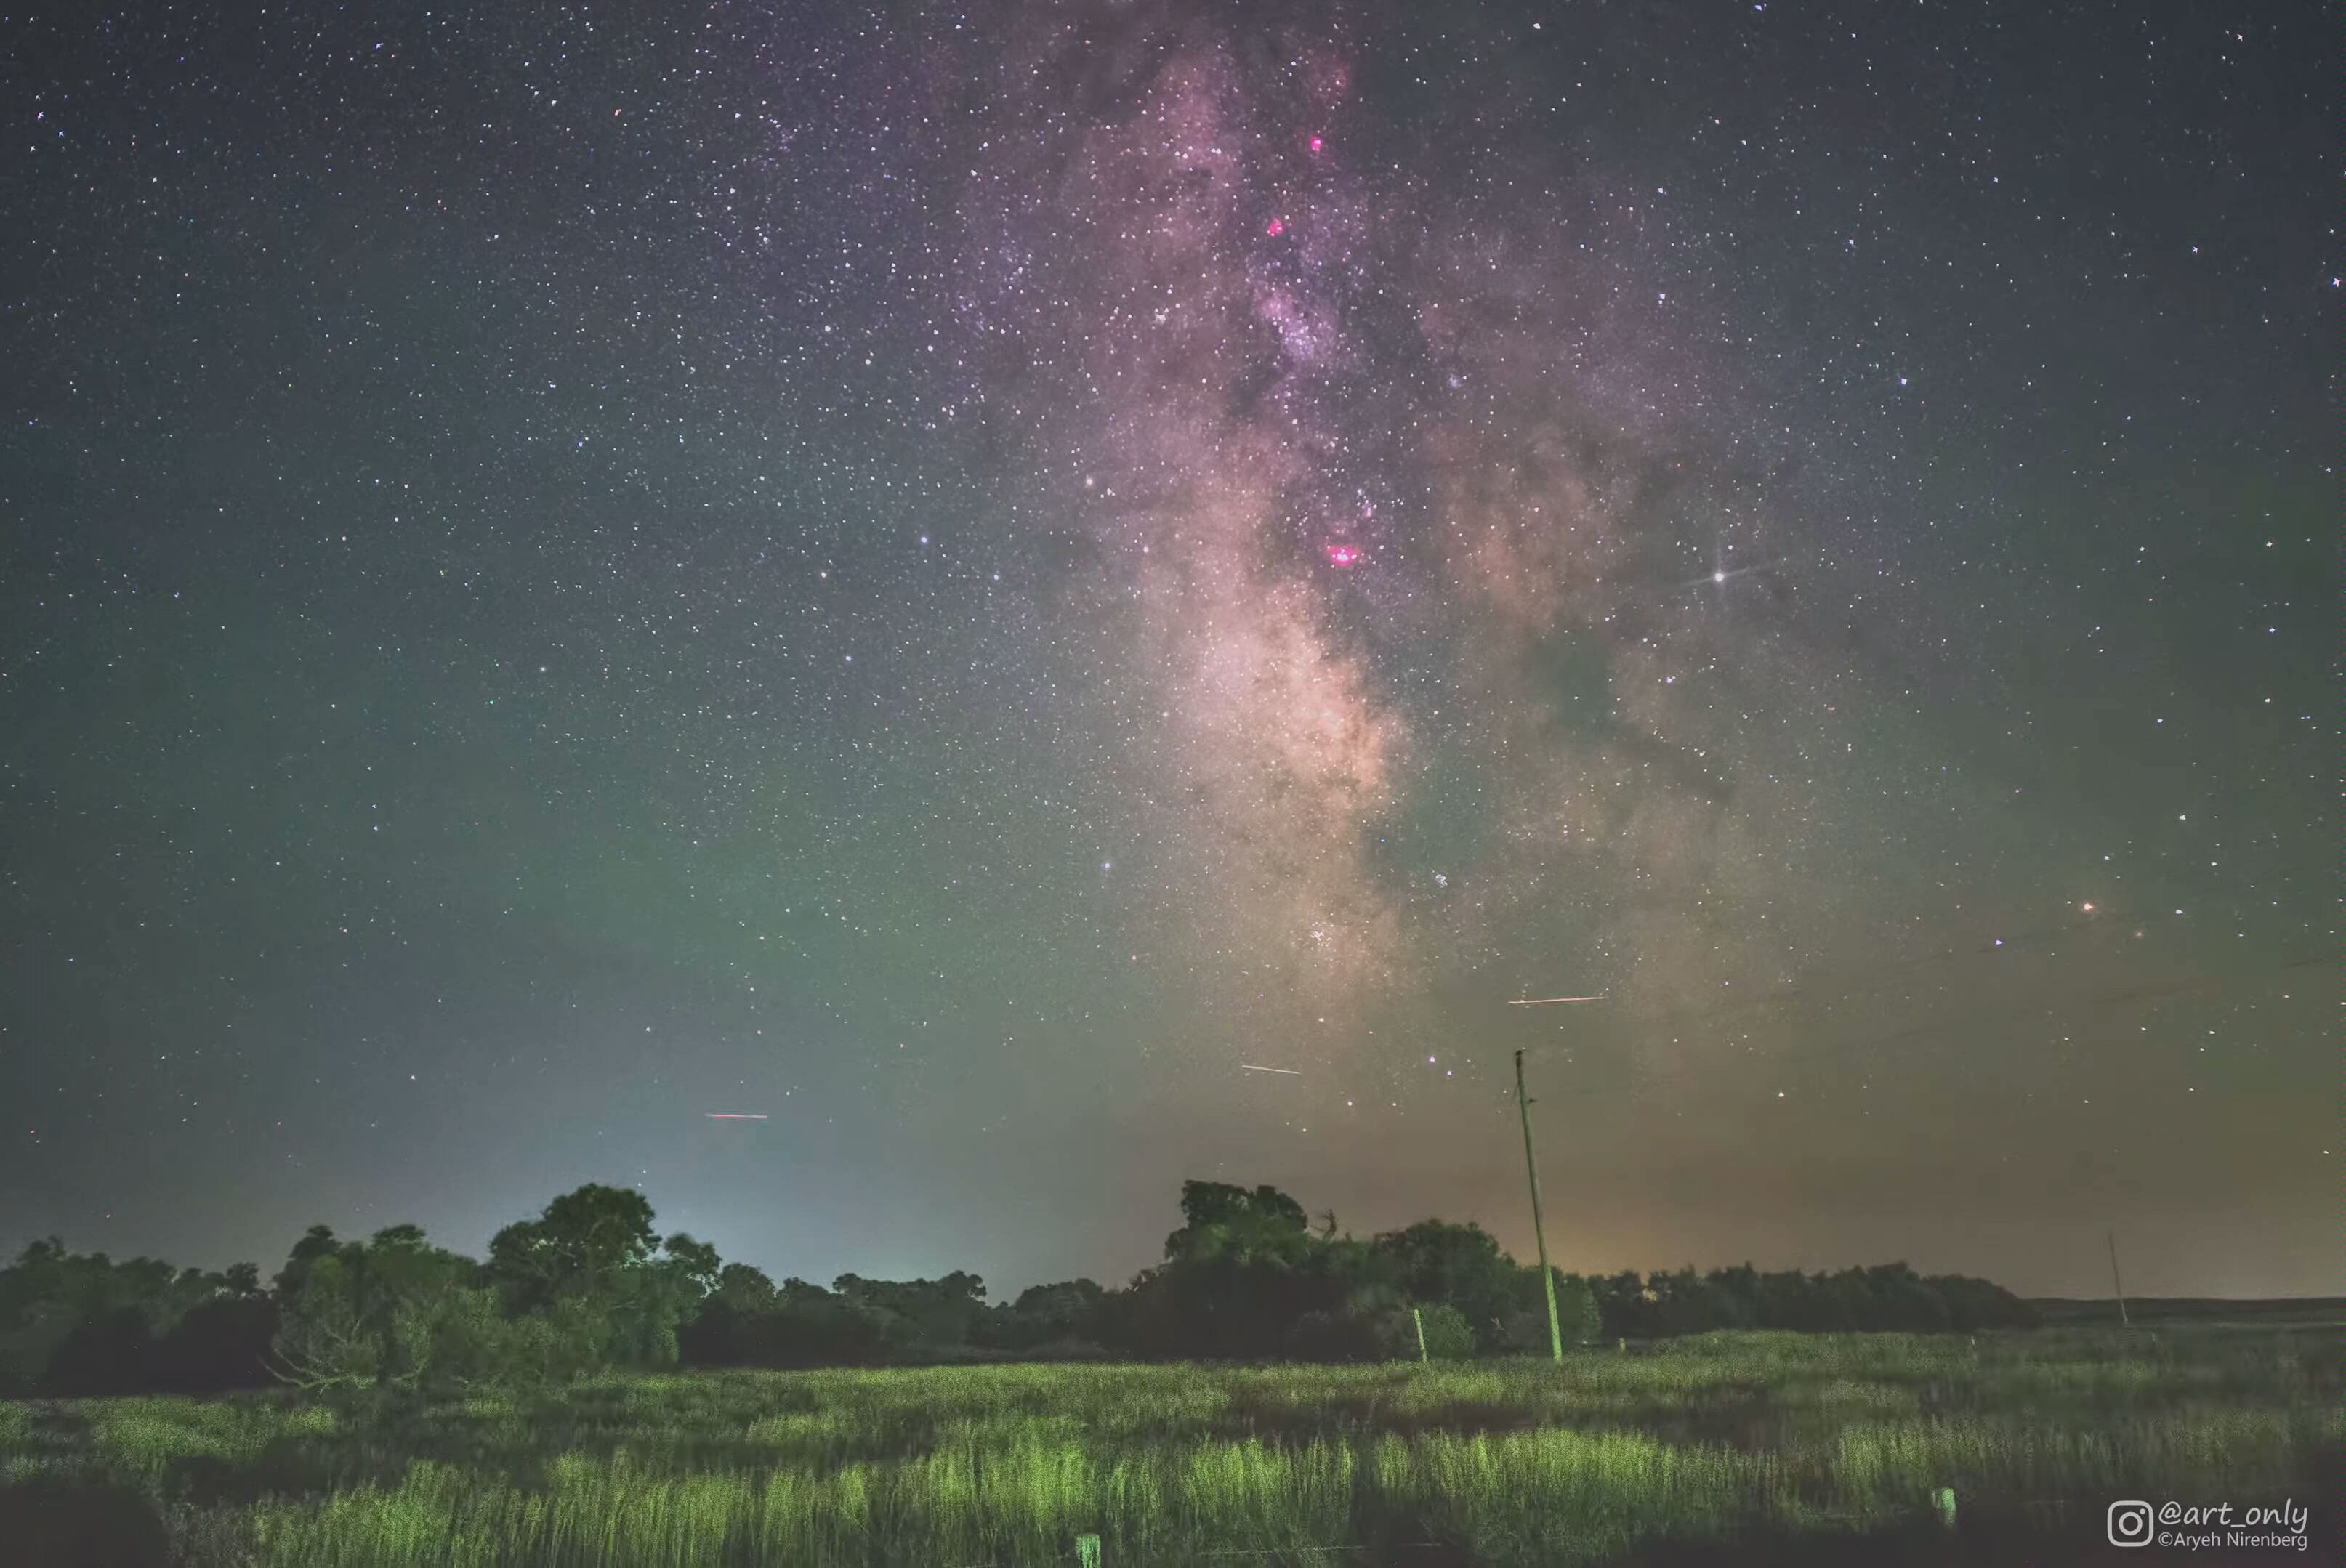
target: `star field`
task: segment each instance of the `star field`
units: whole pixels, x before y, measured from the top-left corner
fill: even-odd
[[[581,1180],[639,1184],[674,1227],[775,1274],[1119,1278],[1152,1257],[1182,1177],[1275,1182],[1355,1228],[1475,1217],[1525,1253],[1510,1054],[1532,1052],[1554,1249],[1567,1268],[1909,1260],[2045,1293],[2096,1289],[2106,1228],[2146,1294],[2333,1293],[2336,714],[2334,72],[2316,11],[1824,8],[1223,6],[1152,2],[893,13],[833,7],[130,14],[22,21],[0,239],[0,1234],[207,1264],[277,1257],[304,1226],[417,1223],[464,1247]],[[1601,1005],[1513,1010],[1509,999],[1600,993]]]

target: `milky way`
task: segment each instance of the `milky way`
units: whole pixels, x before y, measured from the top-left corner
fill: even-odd
[[[1445,1213],[1525,1243],[1510,1097],[1517,1047],[1539,1074],[1559,1249],[1576,1267],[1911,1258],[2052,1288],[2073,1283],[2073,1231],[2186,1212],[2157,1269],[2180,1289],[2313,1285],[2239,1220],[2324,1237],[2334,1143],[2311,1113],[2331,1027],[2304,964],[2333,936],[2331,707],[2330,78],[2287,25],[2182,14],[2112,31],[2090,17],[1597,8],[1148,3],[880,14],[725,5],[651,19],[594,9],[40,24],[1,255],[9,415],[0,437],[0,724],[24,741],[5,766],[0,1100],[28,1107],[0,1173],[28,1232],[212,1263],[271,1253],[305,1225],[422,1221],[464,1246],[581,1178],[640,1182],[672,1222],[776,1272],[1117,1273],[1148,1261],[1184,1176],[1276,1181],[1365,1227]],[[1598,993],[1604,1004],[1541,1013],[1510,998]]]
[[[990,382],[1031,377],[1048,409],[1025,448],[1098,545],[1101,643],[1124,652],[1161,718],[1126,759],[1143,828],[1171,840],[1164,894],[1220,932],[1209,985],[1273,1005],[1232,1032],[1239,1036],[1405,1000],[1482,932],[1548,912],[1599,933],[1580,971],[1640,1002],[1668,1003],[1729,978],[1785,975],[1799,910],[1763,936],[1718,940],[1776,868],[1814,859],[1815,785],[1770,788],[1834,731],[1814,661],[1770,656],[1734,620],[1753,591],[1738,567],[1734,600],[1684,593],[1686,561],[1652,539],[1786,549],[1766,487],[1688,472],[1734,466],[1741,430],[1708,428],[1683,384],[1665,406],[1622,408],[1608,388],[1662,384],[1682,355],[1672,321],[1618,293],[1572,238],[1585,205],[1447,189],[1430,177],[1455,148],[1418,148],[1414,166],[1392,164],[1368,131],[1341,27],[1257,35],[1199,23],[1178,7],[1078,14],[1022,36],[978,109],[977,152],[958,209],[976,266],[954,300]],[[1445,756],[1472,769],[1490,830],[1445,871],[1371,852],[1442,771]],[[1721,692],[1756,692],[1776,710],[1767,734],[1733,733]],[[1556,695],[1556,664],[1586,666],[1604,689]],[[1494,154],[1547,177],[1540,158]]]

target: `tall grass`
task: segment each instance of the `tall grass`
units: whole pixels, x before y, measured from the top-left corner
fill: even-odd
[[[2096,1509],[2114,1495],[2300,1499],[2340,1446],[2339,1339],[2135,1338],[2066,1333],[2005,1337],[1710,1335],[1641,1353],[1588,1352],[1566,1361],[1345,1367],[1005,1367],[607,1378],[534,1395],[478,1394],[442,1404],[341,1410],[270,1397],[0,1406],[0,1480],[20,1486],[67,1478],[111,1486],[166,1511],[186,1562],[330,1568],[457,1568],[461,1565],[1036,1563],[1069,1562],[1077,1534],[1100,1535],[1107,1564],[1362,1562],[1400,1543],[1438,1543],[1474,1563],[1598,1563],[1656,1539],[1867,1529],[1926,1516],[1933,1490],[1953,1486],[1966,1520],[2046,1522],[2046,1508]]]

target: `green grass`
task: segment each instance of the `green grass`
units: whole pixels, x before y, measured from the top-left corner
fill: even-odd
[[[2304,1499],[2325,1477],[2340,1444],[2341,1337],[2333,1332],[2127,1335],[2066,1330],[1968,1337],[1723,1335],[1545,1361],[1357,1367],[1030,1366],[609,1378],[536,1395],[486,1394],[408,1409],[338,1410],[270,1396],[0,1405],[0,1482],[17,1491],[78,1483],[135,1495],[158,1512],[188,1563],[342,1568],[438,1565],[1072,1563],[1077,1534],[1102,1536],[1105,1565],[1369,1562],[1601,1563],[1654,1543],[1851,1533],[1927,1520],[1933,1489],[1954,1487],[1965,1525],[2093,1526],[2113,1496]]]

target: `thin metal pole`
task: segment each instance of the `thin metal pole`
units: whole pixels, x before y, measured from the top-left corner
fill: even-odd
[[[1525,1089],[1524,1050],[1515,1052],[1519,1108],[1521,1115],[1537,1253],[1545,1301],[1553,1359],[1560,1365],[1562,1359],[1560,1328],[1554,1278],[1545,1241],[1540,1187],[1528,1115],[1530,1102]]]
[[[2106,1233],[2113,1276],[2114,1289],[2120,1315],[2122,1327],[2129,1327],[2130,1323],[2119,1273],[2117,1256],[2116,1252],[2114,1232]]]

